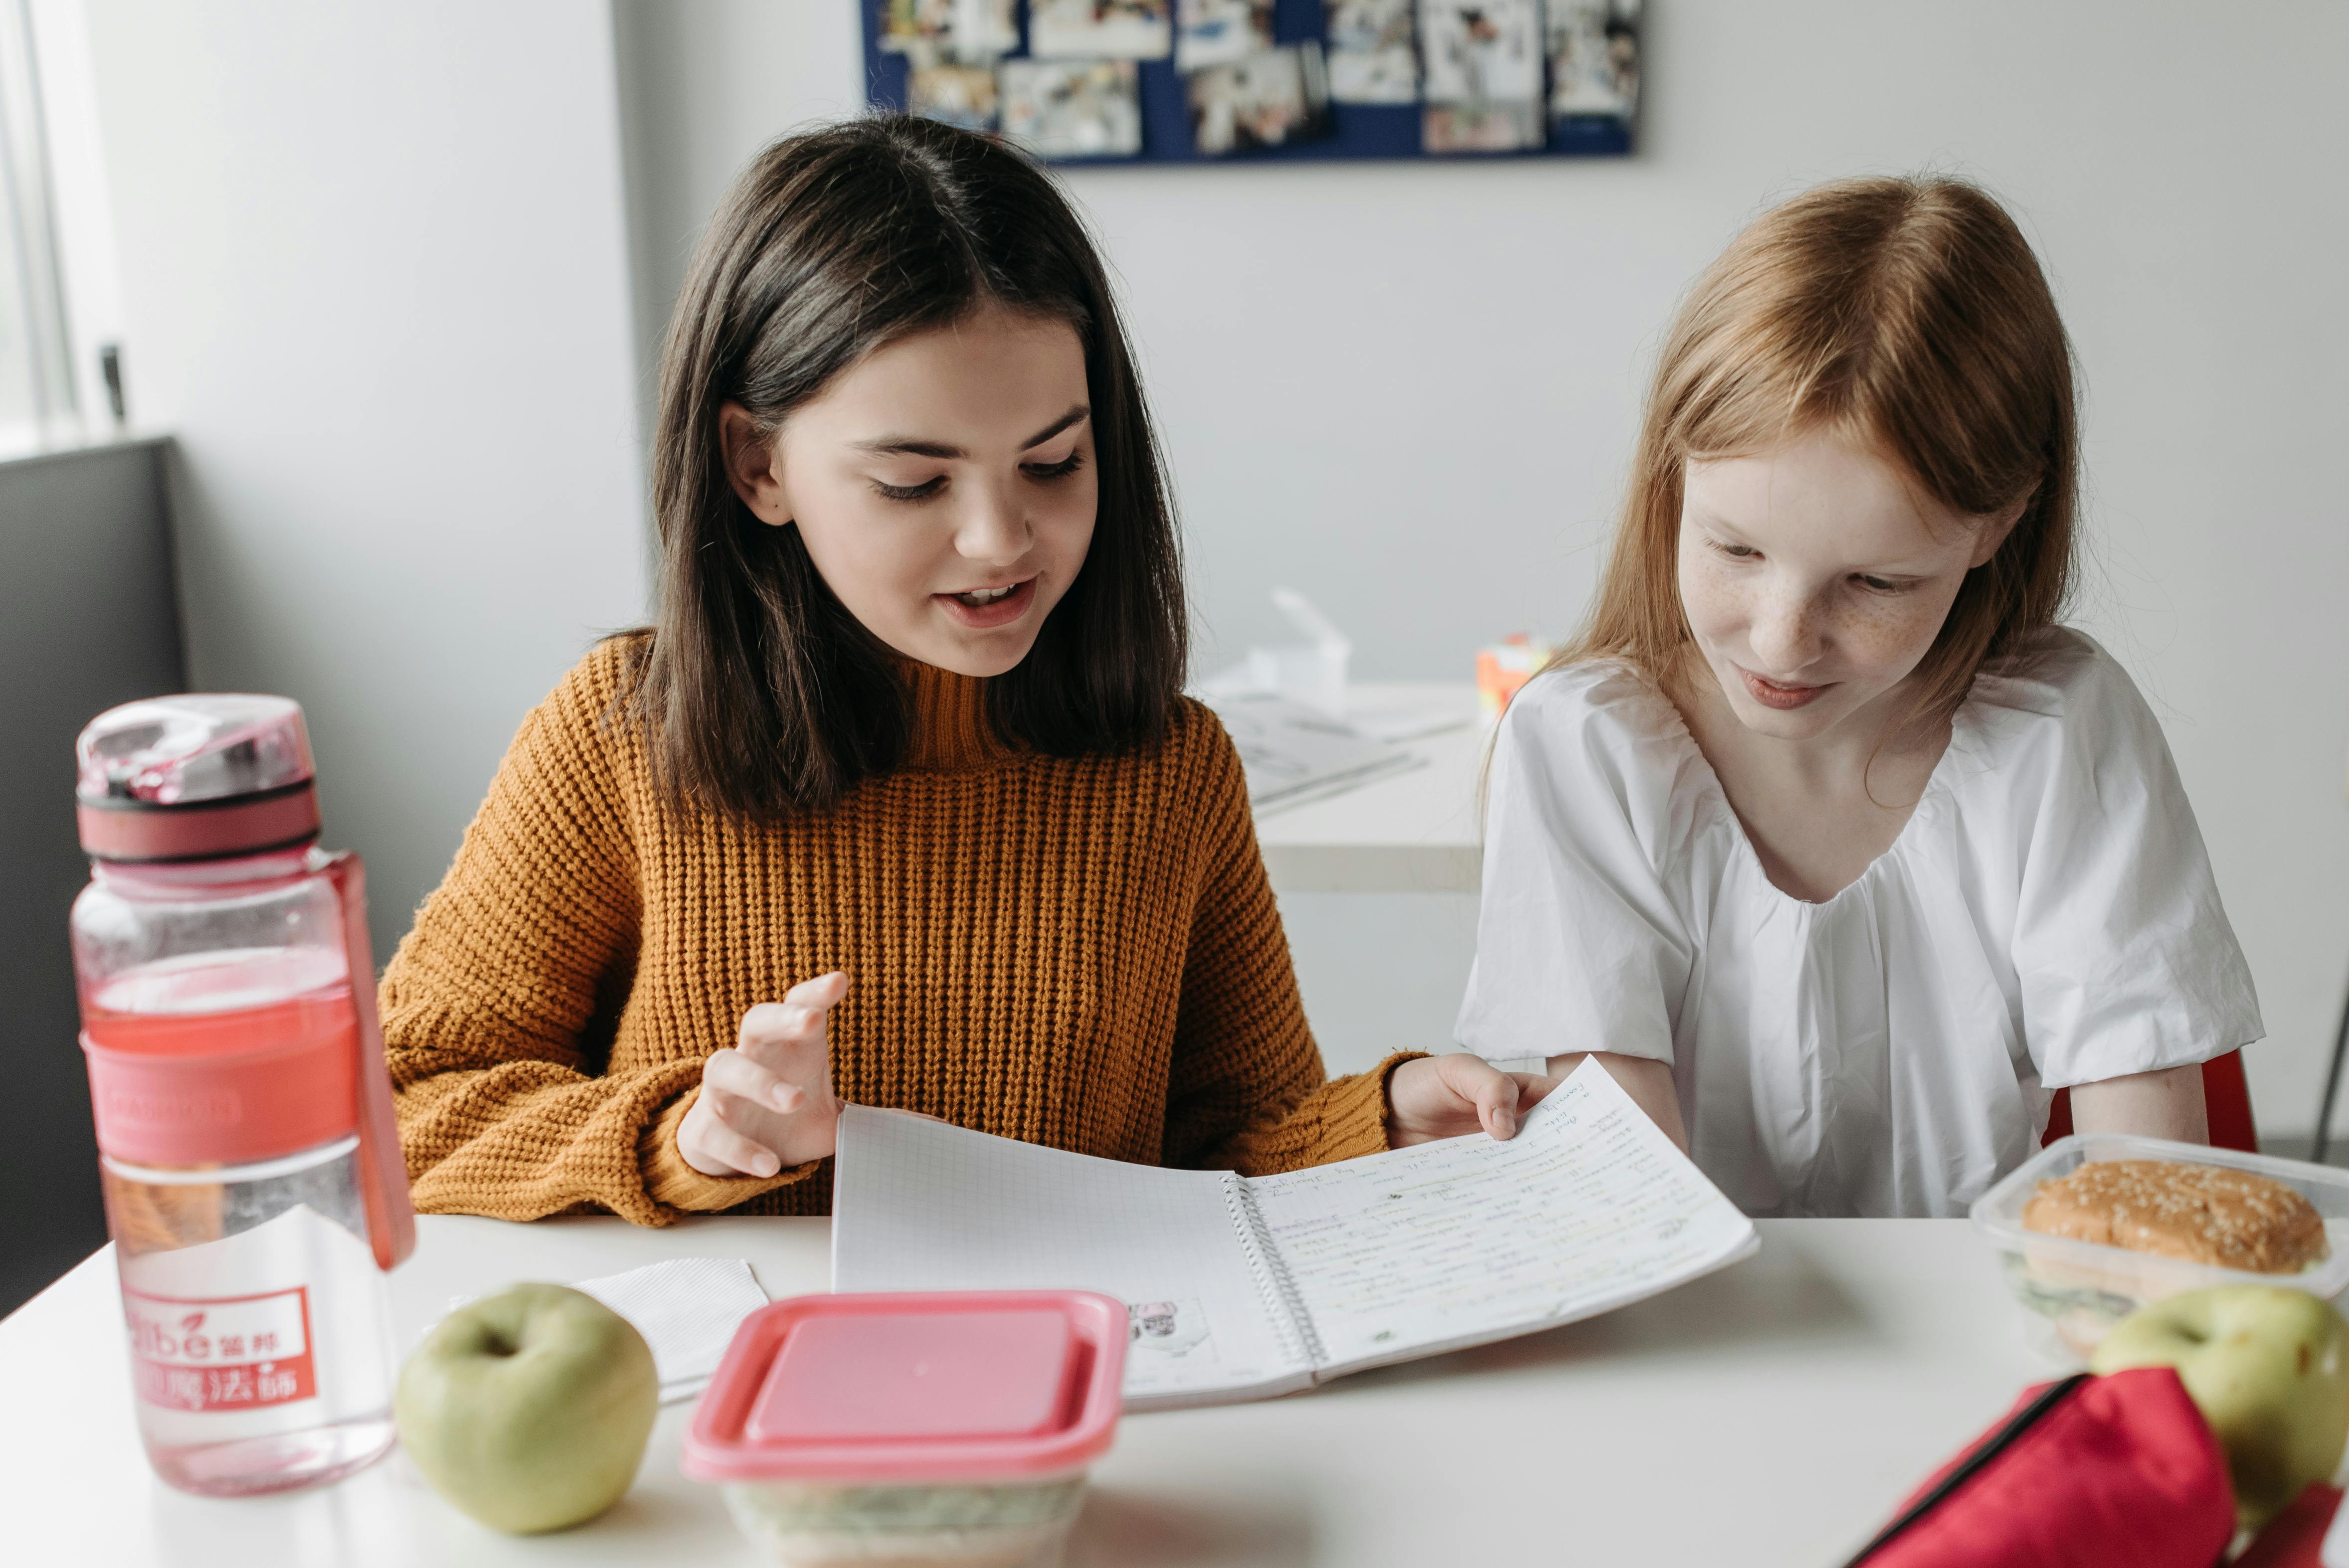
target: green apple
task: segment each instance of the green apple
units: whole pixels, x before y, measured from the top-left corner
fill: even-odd
[[[427,1336],[405,1364],[396,1394],[396,1417],[401,1442],[418,1469],[450,1502],[486,1524],[514,1534],[564,1529],[602,1513],[629,1488],[640,1463],[657,1409],[659,1387],[652,1352],[633,1325],[588,1295],[552,1284],[525,1284],[453,1311]]]
[[[2251,1284],[2196,1291],[2150,1304],[2119,1322],[2096,1349],[2090,1367],[2097,1375],[2147,1366],[2172,1366],[2227,1453],[2243,1523],[2256,1528],[2283,1508],[2305,1486],[2333,1475],[2349,1438],[2349,1326],[2330,1305],[2299,1290]]]

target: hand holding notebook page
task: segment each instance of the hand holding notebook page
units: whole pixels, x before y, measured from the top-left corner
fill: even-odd
[[[1135,1315],[1127,1382],[1128,1408],[1213,1402],[1285,1392],[1354,1370],[1513,1336],[1596,1315],[1662,1291],[1747,1255],[1757,1243],[1749,1223],[1593,1062],[1586,1064],[1527,1115],[1517,1136],[1505,1144],[1478,1134],[1273,1177],[1155,1169],[1050,1150],[889,1112],[852,1106],[843,1118],[834,1203],[833,1283],[838,1291],[1087,1287],[1120,1296]]]

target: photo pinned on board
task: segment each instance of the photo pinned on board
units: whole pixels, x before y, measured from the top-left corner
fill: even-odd
[[[1537,0],[1418,0],[1425,99],[1432,104],[1469,105],[1539,104],[1543,97],[1543,57]]]
[[[1273,47],[1272,0],[1175,0],[1174,66],[1185,74],[1214,65],[1227,63]]]
[[[1538,101],[1427,105],[1423,108],[1423,151],[1433,154],[1510,152],[1541,148],[1546,142],[1542,108]]]
[[[1324,0],[1327,46],[1327,72],[1330,99],[1339,103],[1374,104],[1409,104],[1419,99],[1419,67],[1414,37],[1414,0]]]
[[[1037,58],[1154,60],[1167,57],[1173,46],[1172,0],[1029,0],[1029,53]]]
[[[1324,134],[1330,128],[1329,94],[1320,44],[1308,42],[1263,51],[1190,74],[1186,85],[1195,147],[1200,153],[1214,156],[1282,145]]]
[[[1548,0],[1547,47],[1551,77],[1549,112],[1554,119],[1601,115],[1629,123],[1635,116],[1639,84],[1638,47],[1639,0]]]
[[[1082,159],[1133,156],[1142,150],[1142,129],[1135,65],[1130,61],[1063,61],[1008,58],[999,67],[1001,128],[1005,136],[1035,156],[1047,159]]]
[[[948,61],[969,65],[988,65],[1019,45],[1013,0],[886,0],[879,47],[884,52],[905,54],[916,68]]]
[[[944,64],[913,67],[908,73],[907,105],[909,112],[972,131],[993,131],[998,122],[999,97],[995,69],[985,67]]]

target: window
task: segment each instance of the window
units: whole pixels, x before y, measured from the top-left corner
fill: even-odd
[[[0,449],[21,449],[81,434],[81,406],[76,392],[50,190],[49,164],[27,0],[0,0]]]

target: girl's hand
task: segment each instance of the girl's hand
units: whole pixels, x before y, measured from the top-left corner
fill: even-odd
[[[1505,1072],[1474,1054],[1452,1053],[1411,1060],[1397,1068],[1387,1081],[1389,1147],[1399,1148],[1483,1130],[1504,1141],[1515,1136],[1520,1117],[1551,1089],[1558,1080],[1537,1075]]]
[[[827,1015],[849,987],[846,975],[836,972],[795,985],[780,1004],[761,1003],[744,1013],[736,1047],[715,1052],[705,1063],[699,1096],[677,1130],[677,1150],[691,1169],[714,1177],[761,1177],[834,1153],[841,1104],[833,1092],[829,1068]]]

